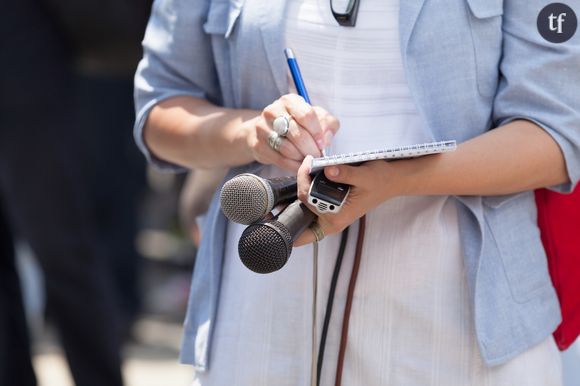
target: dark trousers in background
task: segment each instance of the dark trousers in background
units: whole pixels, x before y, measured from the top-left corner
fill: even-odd
[[[76,386],[122,386],[119,324],[111,278],[106,269],[107,263],[100,255],[95,237],[94,218],[89,199],[80,140],[82,135],[75,119],[69,63],[62,42],[49,19],[35,0],[0,1],[0,136],[0,204],[6,212],[1,217],[0,262],[0,386],[28,386],[36,384],[29,357],[29,345],[11,243],[12,238],[5,225],[9,223],[14,233],[28,242],[37,256],[45,275],[47,307],[58,331]]]
[[[84,162],[87,172],[84,176],[84,180],[88,187],[90,204],[94,214],[98,243],[103,256],[108,263],[116,293],[115,297],[123,324],[122,328],[125,336],[142,305],[139,277],[141,258],[134,247],[138,224],[138,209],[145,187],[145,160],[134,143],[132,129],[134,121],[133,100],[133,75],[113,76],[77,74],[75,78],[76,111],[78,115],[78,125],[83,134],[82,144]]]
[[[64,122],[56,127],[38,122],[26,124],[20,120],[14,130],[6,130],[5,121],[0,126],[0,190],[4,206],[18,235],[28,242],[37,256],[45,276],[47,303],[50,318],[57,328],[75,381],[78,386],[99,385],[121,385],[119,324],[111,277],[108,273],[107,263],[98,252],[94,237],[93,222],[87,203],[81,201],[88,196],[83,190],[87,187],[82,182],[82,171],[75,155],[74,144],[67,141],[75,134],[63,132],[68,125]],[[0,306],[0,314],[11,314],[20,312],[19,299],[15,298]],[[17,379],[0,385],[23,385],[20,373]],[[24,347],[28,342],[24,339],[20,345]],[[6,263],[9,268],[14,263]],[[0,363],[1,369],[6,363]],[[15,274],[12,269],[8,274]],[[2,256],[9,259],[13,256]]]
[[[0,385],[8,385],[18,383],[26,386],[36,384],[30,360],[30,353],[27,326],[22,301],[22,295],[18,276],[16,271],[11,233],[2,210],[0,207]]]

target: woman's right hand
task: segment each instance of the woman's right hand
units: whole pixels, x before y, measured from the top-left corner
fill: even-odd
[[[263,164],[273,165],[296,174],[304,158],[308,155],[315,157],[321,157],[323,147],[328,146],[339,127],[339,120],[321,107],[309,105],[302,97],[295,94],[286,94],[265,108],[259,116],[244,122],[240,133],[245,136],[247,148],[253,159]],[[273,121],[281,115],[286,115],[290,117],[290,123],[288,133],[283,139],[278,152],[269,145],[268,139],[273,132]]]

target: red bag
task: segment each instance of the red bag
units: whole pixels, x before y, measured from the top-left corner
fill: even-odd
[[[568,196],[544,189],[536,190],[535,194],[538,211],[538,224],[541,231],[541,238],[547,255],[550,274],[559,299],[562,315],[562,322],[553,334],[559,349],[563,351],[571,345],[580,334],[580,187]]]

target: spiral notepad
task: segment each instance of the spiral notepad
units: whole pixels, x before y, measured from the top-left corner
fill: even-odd
[[[454,151],[457,146],[455,140],[442,141],[429,143],[401,146],[390,148],[327,156],[313,159],[311,171],[314,172],[328,166],[359,163],[375,160],[401,159],[410,158],[426,155]]]

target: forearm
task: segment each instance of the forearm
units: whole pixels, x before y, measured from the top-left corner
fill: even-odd
[[[350,185],[351,189],[346,203],[338,214],[318,216],[318,222],[325,234],[337,233],[383,202],[397,196],[408,195],[502,195],[568,182],[564,158],[557,143],[543,129],[528,121],[515,121],[509,124],[490,131],[460,145],[455,152],[446,153],[393,162],[373,161],[357,166],[340,165],[325,168],[325,174],[330,180]],[[298,193],[301,200],[306,203],[311,179],[309,174],[312,160],[309,156],[303,163],[298,173]],[[301,245],[314,241],[314,236],[309,232],[305,232],[294,244]]]
[[[530,121],[518,120],[488,132],[461,144],[455,152],[401,161],[394,165],[403,180],[402,189],[406,195],[502,195],[564,183],[568,181],[564,158],[558,145],[547,132]]]
[[[240,132],[243,122],[254,118],[259,115],[260,111],[236,109],[229,109],[216,106],[202,99],[185,96],[180,96],[161,102],[153,108],[149,115],[144,131],[144,140],[151,151],[159,158],[191,168],[202,168],[227,167],[245,164],[254,161],[247,147],[245,138]]]

